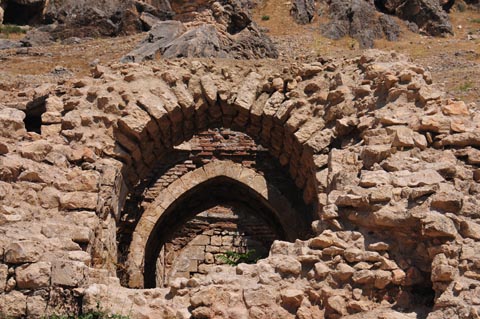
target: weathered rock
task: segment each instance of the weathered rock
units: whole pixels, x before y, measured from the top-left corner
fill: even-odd
[[[66,286],[75,287],[79,285],[85,278],[86,267],[84,263],[76,261],[59,260],[55,260],[52,264],[52,268],[51,281],[52,285]]]
[[[329,307],[337,313],[341,315],[345,315],[347,314],[346,303],[344,298],[340,296],[333,296],[327,299],[327,306]]]
[[[34,318],[41,318],[45,314],[47,307],[47,301],[41,296],[28,296],[27,299],[27,317]]]
[[[43,252],[41,247],[38,242],[25,240],[26,241],[20,241],[12,243],[6,247],[5,252],[5,260],[7,263],[18,264],[28,262],[35,262],[39,260]]]
[[[5,291],[7,279],[8,273],[8,266],[3,264],[0,264],[0,294],[4,293]]]
[[[0,110],[0,136],[7,137],[5,138],[12,137],[18,137],[26,132],[25,127],[23,120],[25,119],[25,113],[16,109],[9,108],[5,108]]]
[[[296,0],[292,2],[292,6],[290,10],[290,13],[298,24],[307,24],[311,22],[314,18],[316,13],[315,2],[312,0]]]
[[[8,49],[19,48],[23,46],[22,42],[13,40],[5,39],[0,39],[0,50],[4,50]],[[0,9],[1,11],[1,7]]]
[[[1,314],[3,314],[16,318],[22,317],[26,315],[27,296],[18,291],[12,291],[11,293],[5,294],[0,295],[0,304]]]
[[[294,258],[289,256],[281,256],[277,257],[274,257],[271,261],[272,266],[274,267],[276,271],[285,276],[297,276],[300,274],[301,270],[302,267],[300,262]]]
[[[206,23],[189,25],[189,27],[177,21],[166,21],[156,23],[145,40],[141,42],[137,48],[122,58],[122,62],[137,61],[142,61],[146,59],[153,59],[157,53],[166,58],[193,57],[213,57],[248,58],[270,57],[275,58],[278,54],[271,40],[260,31],[252,20],[246,7],[236,0],[229,0],[224,3],[215,2],[210,4],[212,11],[211,19]],[[143,19],[149,19],[148,25],[153,23],[151,15],[143,14]],[[186,21],[192,18],[187,13]]]
[[[285,289],[287,290],[283,290],[280,294],[283,306],[288,309],[295,309],[295,310],[299,308],[304,297],[304,293],[302,290],[296,289]]]
[[[375,2],[377,7],[391,14],[395,14],[402,19],[412,21],[417,24],[418,27],[424,30],[429,34],[434,36],[446,33],[453,33],[452,27],[447,14],[442,8],[439,1],[433,0],[417,0],[402,4],[402,2],[397,0],[383,0]]]
[[[221,49],[220,42],[215,27],[211,25],[205,25],[186,32],[167,44],[162,54],[163,58],[198,57],[226,57],[226,53]]]
[[[386,36],[388,40],[392,41],[396,40],[399,34],[399,26],[389,17],[382,14],[377,14],[374,6],[370,3],[366,1],[353,0],[345,1],[339,1],[335,0],[330,2],[329,7],[331,21],[323,28],[323,34],[328,37],[334,39],[338,39],[348,35],[352,37],[358,41],[361,47],[366,48],[373,48],[374,40]]]
[[[154,59],[157,53],[163,54],[169,44],[183,34],[186,30],[182,23],[177,21],[167,21],[156,23],[149,32],[147,37],[132,51],[123,57],[121,61],[124,62],[140,62],[146,60],[150,60]]]
[[[36,289],[42,287],[48,287],[50,284],[51,267],[50,263],[44,262],[38,262],[18,267],[15,271],[17,284],[20,289]]]

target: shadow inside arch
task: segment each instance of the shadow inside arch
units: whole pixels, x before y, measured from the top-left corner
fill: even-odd
[[[165,211],[159,219],[150,235],[145,248],[144,283],[144,288],[152,288],[156,286],[156,262],[162,246],[170,239],[174,232],[191,219],[200,213],[220,204],[233,206],[242,205],[249,208],[249,211],[256,213],[256,217],[264,221],[273,231],[276,235],[277,239],[284,240],[294,240],[299,237],[300,233],[309,225],[308,221],[300,219],[296,220],[291,220],[297,216],[288,216],[277,208],[255,191],[247,185],[241,183],[225,176],[219,176],[204,182],[194,187],[186,192],[171,204]]]

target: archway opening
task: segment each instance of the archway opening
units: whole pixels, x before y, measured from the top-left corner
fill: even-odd
[[[292,239],[291,230],[285,228],[285,224],[297,222],[281,220],[278,212],[266,201],[248,187],[223,176],[204,183],[188,191],[174,202],[165,212],[156,224],[147,242],[145,249],[144,286],[150,288],[167,284],[172,279],[179,277],[187,277],[205,272],[213,265],[222,263],[219,256],[228,252],[247,253],[253,249],[259,253],[252,258],[265,257],[273,240],[278,239],[285,240]]]
[[[274,239],[291,241],[312,237],[311,223],[316,217],[316,201],[305,200],[305,188],[301,188],[291,175],[288,167],[282,166],[269,150],[247,134],[223,128],[216,128],[199,132],[185,142],[162,154],[141,178],[137,184],[128,189],[117,224],[118,258],[117,265],[126,265],[126,267],[117,267],[117,273],[123,286],[135,288],[161,286],[169,283],[170,273],[176,272],[174,259],[182,254],[168,254],[168,247],[162,251],[164,246],[173,242],[179,251],[188,246],[189,240],[202,233],[190,232],[190,235],[182,237],[185,231],[189,232],[196,219],[206,220],[204,214],[208,214],[210,209],[222,209],[227,215],[228,224],[235,219],[235,224],[227,230],[239,241],[243,240],[245,245],[229,248],[223,247],[222,254],[230,250],[236,253],[247,253],[253,250],[260,253],[255,258],[265,257]],[[259,238],[251,239],[249,229],[267,230],[271,239]],[[174,202],[163,203],[164,199],[171,197],[170,191],[176,193]],[[245,244],[252,241],[263,242],[262,247],[256,247]],[[201,179],[201,187],[189,181],[192,177],[195,180]],[[145,223],[155,223],[155,230]],[[252,216],[257,219],[255,223],[250,222]],[[197,270],[202,261],[192,268]],[[161,264],[162,253],[165,261]],[[201,271],[189,271],[193,274]],[[209,266],[202,266],[202,271]],[[174,184],[187,185],[179,187]],[[210,220],[214,225],[217,221]]]

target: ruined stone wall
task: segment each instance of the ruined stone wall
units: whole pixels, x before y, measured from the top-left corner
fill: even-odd
[[[199,214],[193,219],[188,222],[179,230],[173,233],[171,240],[164,245],[158,258],[157,265],[157,287],[162,287],[177,278],[191,278],[206,274],[216,265],[224,265],[227,259],[235,262],[236,255],[229,259],[227,253],[251,254],[250,262],[267,256],[271,245],[278,236],[265,222],[255,216],[253,212],[222,206],[218,206]]]
[[[428,71],[395,54],[370,51],[356,59],[273,65],[268,61],[231,62],[218,60],[170,61],[149,65],[96,66],[91,77],[4,96],[0,105],[0,310],[10,317],[33,317],[93,309],[100,303],[105,310],[136,317],[193,318],[311,318],[403,317],[452,318],[474,318],[479,314],[480,231],[478,210],[479,192],[480,117],[476,106],[445,98],[434,86]],[[117,273],[124,267],[129,275],[129,287],[142,288],[155,271],[158,249],[154,244],[177,223],[186,222],[193,216],[180,213],[195,208],[202,211],[207,198],[219,205],[232,200],[256,206],[291,242],[274,241],[268,257],[254,265],[216,266],[201,278],[178,278],[166,288],[134,289],[121,286]],[[226,128],[246,134],[270,154],[264,159],[274,163],[279,176],[288,176],[294,196],[279,187],[277,181],[257,167],[259,156],[252,165],[210,154],[208,162],[199,165],[190,158],[191,150],[183,148],[194,136],[209,129]],[[25,126],[24,118],[32,105],[44,106],[40,134]],[[174,151],[187,152],[180,162],[190,167],[185,173],[173,174],[177,163],[169,157]],[[130,225],[131,244],[117,246],[125,229]],[[312,218],[314,237],[298,240]],[[151,191],[150,200],[143,201],[145,190]],[[126,205],[136,201],[138,211]],[[161,164],[168,168],[153,173]],[[159,180],[159,189],[150,188]]]

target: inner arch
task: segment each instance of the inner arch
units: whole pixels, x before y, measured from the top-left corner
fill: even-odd
[[[171,239],[172,235],[190,220],[199,214],[219,205],[224,205],[236,207],[244,207],[267,225],[275,235],[275,239],[286,240],[293,240],[296,236],[297,227],[286,228],[288,224],[297,224],[296,220],[287,220],[292,216],[284,216],[287,214],[278,211],[266,200],[262,196],[246,185],[227,177],[218,177],[199,185],[187,192],[170,205],[156,224],[147,242],[145,250],[144,286],[147,288],[155,287],[157,282],[156,263],[161,249],[165,243]]]
[[[290,201],[262,175],[252,169],[230,161],[213,161],[195,170],[188,172],[170,184],[159,193],[154,201],[150,203],[145,203],[146,207],[135,227],[129,247],[127,277],[128,287],[154,287],[156,283],[156,270],[155,266],[162,246],[167,242],[175,231],[195,216],[217,205],[244,206],[273,231],[275,238],[287,240],[304,239],[311,235],[310,226],[312,219],[308,211],[297,211]]]

